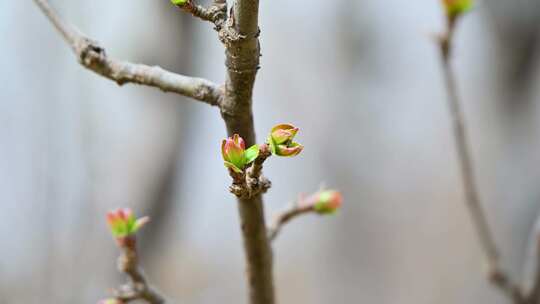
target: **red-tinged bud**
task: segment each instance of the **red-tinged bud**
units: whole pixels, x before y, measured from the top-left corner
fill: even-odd
[[[299,144],[295,143],[294,143],[289,147],[283,147],[280,145],[279,144],[276,150],[277,151],[277,155],[286,157],[290,157],[298,155],[303,149],[303,146]]]
[[[246,150],[244,141],[238,134],[234,134],[232,138],[230,137],[222,141],[221,148],[225,166],[229,168],[238,173],[241,173],[245,166],[255,160],[259,153],[259,149],[257,145],[252,146]]]
[[[293,140],[299,129],[291,124],[280,124],[273,127],[268,138],[268,142],[270,146],[271,150],[274,155],[283,156],[296,156],[303,150],[303,146],[293,141]]]
[[[271,131],[271,136],[275,144],[282,144],[288,141],[292,141],[299,129],[289,124],[281,124],[273,127]]]
[[[312,205],[315,211],[320,214],[330,214],[334,213],[341,207],[343,199],[341,193],[335,190],[324,190],[316,193],[305,199],[304,200],[303,204]]]
[[[149,221],[149,217],[145,217],[137,219],[136,218],[131,209],[127,208],[122,209],[118,209],[111,211],[107,213],[107,221],[110,228],[111,232],[115,238],[119,239],[134,235],[141,227]]]

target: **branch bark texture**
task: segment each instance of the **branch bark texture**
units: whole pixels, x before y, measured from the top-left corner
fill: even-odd
[[[260,50],[258,37],[259,33],[258,20],[259,0],[235,0],[231,13],[219,35],[226,48],[226,61],[227,75],[224,98],[221,105],[221,113],[226,125],[228,135],[239,134],[246,142],[247,147],[253,145],[256,141],[252,111],[252,100],[254,83],[259,65]],[[247,268],[249,299],[250,304],[275,304],[272,262],[272,254],[266,228],[262,195],[259,193],[248,199],[238,198],[238,204]]]
[[[219,86],[209,81],[204,79],[186,76],[167,71],[157,66],[150,66],[111,59],[106,55],[105,50],[94,41],[86,37],[82,34],[74,27],[64,21],[52,8],[47,0],[33,0],[60,33],[72,49],[81,64],[88,69],[93,71],[98,74],[114,81],[120,85],[131,83],[144,85],[158,88],[165,92],[174,92],[209,104],[214,106],[218,106],[222,97],[222,91]]]

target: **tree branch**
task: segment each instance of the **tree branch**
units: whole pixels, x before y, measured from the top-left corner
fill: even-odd
[[[279,234],[283,226],[293,219],[301,215],[310,213],[315,211],[314,206],[309,204],[302,204],[300,199],[300,201],[296,201],[290,204],[290,206],[284,210],[278,213],[274,218],[271,224],[268,228],[268,237],[270,241],[274,241]]]
[[[523,292],[528,304],[535,304],[540,303],[540,214],[536,220],[532,229],[531,230],[529,238],[528,255],[525,264],[525,280],[523,283]]]
[[[52,23],[72,49],[79,61],[82,65],[98,74],[114,81],[121,85],[128,83],[139,84],[158,88],[165,92],[172,92],[192,98],[209,104],[215,106],[219,106],[223,94],[221,88],[217,85],[205,79],[190,77],[181,75],[167,71],[157,66],[150,66],[120,61],[107,57],[105,50],[94,41],[87,38],[83,35],[74,27],[62,20],[58,14],[52,9],[47,0],[33,0]]]
[[[453,129],[453,134],[457,150],[458,159],[464,191],[466,204],[468,211],[476,230],[486,261],[488,269],[488,279],[516,303],[523,303],[523,298],[521,295],[520,289],[517,285],[512,283],[506,273],[501,270],[499,263],[499,254],[485,214],[481,204],[476,183],[473,162],[470,152],[469,140],[465,121],[456,83],[455,76],[452,69],[451,62],[452,40],[457,18],[456,16],[451,17],[449,16],[447,20],[447,33],[440,39],[439,43],[446,87],[448,95],[448,103]]]
[[[231,13],[219,35],[226,48],[226,58],[227,76],[224,99],[221,105],[221,113],[227,128],[228,135],[239,134],[245,141],[247,146],[251,146],[256,142],[252,111],[252,96],[255,78],[259,65],[260,54],[258,36],[258,16],[259,0],[235,0]],[[247,268],[249,299],[249,304],[274,304],[275,300],[273,280],[272,257],[271,249],[267,235],[262,194],[258,193],[250,198],[238,198],[238,204]]]

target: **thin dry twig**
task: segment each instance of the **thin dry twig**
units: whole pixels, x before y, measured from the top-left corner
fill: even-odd
[[[466,123],[461,105],[455,78],[451,64],[452,39],[457,19],[449,16],[446,35],[442,36],[439,42],[444,74],[446,88],[448,93],[448,103],[454,132],[453,134],[457,150],[458,160],[460,167],[461,178],[464,190],[466,204],[480,242],[481,247],[485,257],[488,269],[488,277],[492,283],[505,293],[506,295],[516,303],[524,303],[520,288],[510,280],[507,274],[500,268],[499,261],[499,254],[484,211],[481,204],[477,187],[472,157],[470,153],[469,139],[468,137]]]
[[[226,0],[215,0],[211,6],[207,8],[197,4],[192,1],[194,0],[188,0],[186,3],[176,6],[202,20],[212,22],[215,26],[215,30],[219,31],[222,27],[223,23],[226,19],[227,15],[227,5]]]
[[[293,219],[301,215],[310,213],[315,212],[314,206],[311,204],[302,204],[301,200],[291,203],[287,208],[276,214],[273,220],[268,228],[268,238],[271,242],[275,240],[279,234],[283,226]]]
[[[82,34],[74,27],[63,20],[53,9],[47,0],[34,0],[41,10],[52,23],[72,49],[79,61],[82,65],[98,74],[114,81],[120,85],[131,83],[144,85],[158,88],[165,92],[174,92],[209,104],[215,106],[219,106],[223,93],[221,88],[217,85],[205,79],[186,76],[167,71],[157,66],[150,66],[111,59],[106,55],[105,50],[94,41],[86,37]]]

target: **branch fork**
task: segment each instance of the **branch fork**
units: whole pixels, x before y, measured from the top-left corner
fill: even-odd
[[[189,13],[198,18],[202,20],[211,22],[215,25],[214,29],[217,31],[221,30],[223,24],[227,17],[227,5],[226,0],[215,0],[211,6],[207,8],[197,4],[192,0],[188,0],[183,3],[175,5],[184,11]]]

